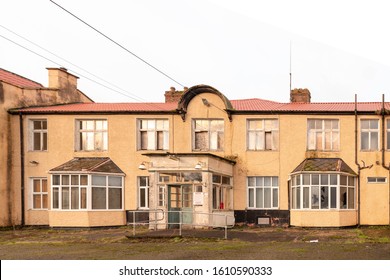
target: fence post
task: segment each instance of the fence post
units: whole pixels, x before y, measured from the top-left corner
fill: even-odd
[[[226,214],[225,216],[225,239],[227,239],[227,222],[228,218],[227,220],[228,216]]]
[[[135,236],[135,211],[133,211],[133,236]]]
[[[182,236],[182,211],[179,211],[179,235]]]

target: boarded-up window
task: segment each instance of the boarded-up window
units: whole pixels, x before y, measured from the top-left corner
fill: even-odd
[[[138,148],[142,150],[169,150],[169,124],[168,120],[162,119],[143,119],[138,121]]]

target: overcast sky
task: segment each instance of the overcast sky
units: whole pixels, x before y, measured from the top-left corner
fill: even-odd
[[[353,101],[356,93],[359,101],[381,101],[382,93],[390,101],[390,47],[389,36],[390,18],[386,1],[341,1],[329,0],[325,1],[199,0],[105,0],[52,0],[60,5],[173,79],[168,78],[110,41],[48,0],[2,0],[0,26],[0,67],[39,82],[47,87],[48,81],[46,67],[64,67],[79,77],[79,89],[97,102],[164,102],[163,93],[172,86],[181,90],[183,85],[189,87],[200,84],[206,84],[216,88],[230,99],[259,98],[285,102],[289,102],[290,66],[292,71],[292,88],[308,88],[311,92],[313,102]]]

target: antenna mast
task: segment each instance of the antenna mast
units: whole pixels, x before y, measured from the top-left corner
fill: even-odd
[[[292,58],[292,43],[290,39],[290,71],[289,75],[290,79],[290,93],[291,95],[292,85],[292,73],[291,68],[292,60],[291,56]]]

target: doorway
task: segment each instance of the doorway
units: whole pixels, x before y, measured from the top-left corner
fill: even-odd
[[[192,219],[193,219],[192,215],[193,195],[193,185],[186,184],[184,185],[168,185],[168,228],[178,228],[180,221],[180,215],[181,215],[179,211],[183,211],[182,216],[182,224],[192,224]]]

